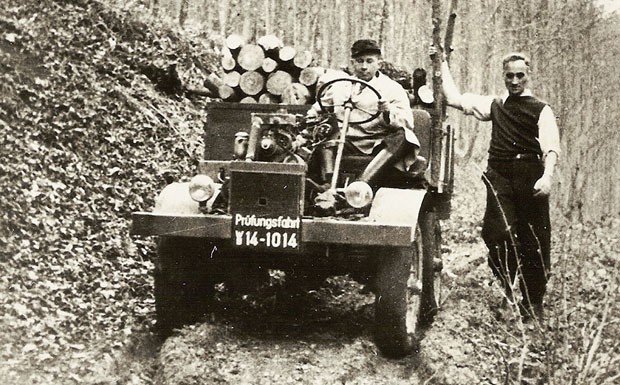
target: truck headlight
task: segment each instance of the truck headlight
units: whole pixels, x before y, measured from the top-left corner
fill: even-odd
[[[203,174],[199,174],[192,178],[189,184],[189,193],[192,199],[198,202],[203,202],[208,200],[214,195],[215,191],[215,186],[214,182],[211,177]]]
[[[345,189],[345,197],[348,204],[355,208],[361,208],[366,206],[370,204],[373,198],[373,193],[372,188],[365,182],[361,181],[357,181],[348,185]]]

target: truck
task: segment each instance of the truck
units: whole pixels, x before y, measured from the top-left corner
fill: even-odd
[[[414,183],[387,184],[371,187],[355,180],[373,157],[343,155],[342,148],[351,114],[337,122],[332,106],[320,105],[325,113],[313,118],[306,116],[310,105],[298,105],[210,102],[207,108],[204,155],[196,174],[189,182],[174,182],[167,185],[158,196],[153,211],[133,212],[131,230],[132,235],[157,236],[157,256],[154,275],[157,329],[165,336],[183,325],[195,322],[212,306],[216,285],[223,282],[244,283],[263,279],[270,269],[282,270],[291,277],[320,285],[327,277],[346,274],[369,287],[375,296],[373,333],[374,341],[381,353],[389,357],[401,357],[410,353],[416,345],[416,330],[430,323],[437,310],[441,267],[440,236],[437,226],[437,193],[428,182],[428,173],[416,176]],[[413,109],[415,132],[421,143],[421,154],[432,161],[434,155],[429,153],[432,127],[429,113],[422,109]],[[344,77],[325,83],[317,93],[317,101],[332,84],[353,81]],[[334,160],[319,155],[326,144],[337,145]],[[323,194],[332,197],[330,204],[318,204],[317,196]],[[351,98],[341,108],[348,112],[357,108]],[[331,171],[330,183],[324,183],[326,170]],[[368,119],[373,119],[378,115],[370,113]]]

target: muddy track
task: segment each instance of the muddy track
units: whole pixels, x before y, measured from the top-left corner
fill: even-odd
[[[483,281],[486,271],[479,254],[482,250],[480,244],[469,244],[453,253],[446,259],[442,309],[431,327],[419,332],[420,344],[417,352],[406,358],[395,360],[382,357],[372,342],[373,305],[374,295],[363,293],[362,286],[345,277],[331,277],[319,291],[297,292],[288,288],[272,287],[251,295],[241,296],[221,291],[215,310],[198,323],[177,331],[165,341],[159,341],[148,331],[134,335],[132,347],[117,358],[117,362],[137,361],[136,365],[148,368],[150,380],[158,384],[414,384],[420,383],[459,384],[480,382],[479,357],[474,353],[477,330],[472,333],[471,327],[490,315],[486,298],[493,290],[473,282]],[[480,295],[480,303],[470,304],[463,296]]]

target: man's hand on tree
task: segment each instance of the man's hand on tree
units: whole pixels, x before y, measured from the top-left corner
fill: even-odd
[[[434,58],[436,54],[440,54],[441,56],[442,61],[445,61],[447,56],[443,47],[443,46],[436,47],[435,45],[431,44],[428,49],[428,53],[431,59],[435,59]],[[450,52],[452,52],[454,48],[450,47]]]

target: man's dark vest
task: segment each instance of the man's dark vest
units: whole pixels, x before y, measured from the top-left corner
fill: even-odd
[[[504,159],[514,159],[517,154],[535,154],[542,155],[542,151],[538,140],[539,134],[538,122],[541,112],[546,105],[544,102],[532,96],[509,96],[504,103],[500,98],[493,101],[491,108],[492,132],[491,140],[489,150],[489,160]]]

